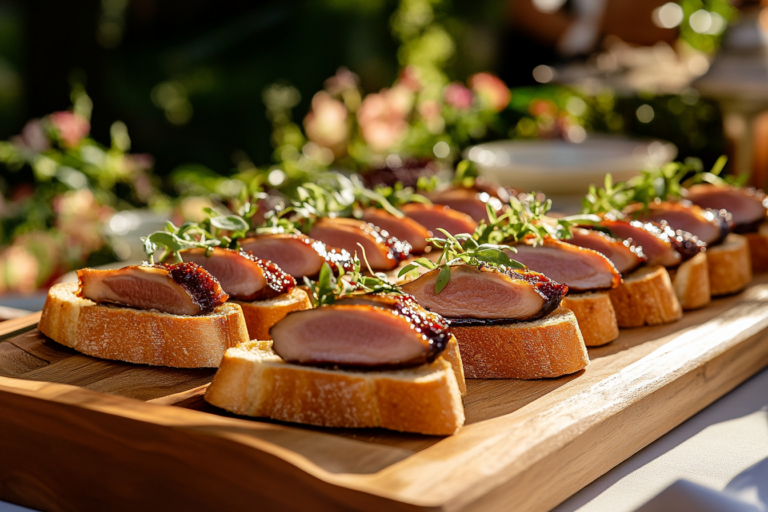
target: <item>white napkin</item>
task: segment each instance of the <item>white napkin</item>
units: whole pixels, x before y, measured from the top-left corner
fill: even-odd
[[[744,471],[731,480],[722,492],[718,491],[684,480],[679,480],[675,482],[655,497],[636,510],[636,512],[677,512],[690,510],[700,512],[768,512],[768,458]]]

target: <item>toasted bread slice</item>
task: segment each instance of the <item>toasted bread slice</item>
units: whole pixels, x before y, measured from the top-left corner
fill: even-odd
[[[97,357],[149,365],[187,368],[218,367],[226,350],[249,339],[245,323],[240,306],[228,302],[215,308],[212,313],[195,316],[187,316],[108,305],[102,305],[76,296],[77,283],[55,284],[49,291],[38,328],[44,334],[53,340],[85,354]]]
[[[677,297],[683,310],[691,310],[700,308],[710,303],[711,297],[708,264],[706,253],[699,253],[694,257],[686,261],[674,269],[668,269],[669,274]]]
[[[250,341],[228,350],[205,396],[206,401],[216,406],[238,414],[320,426],[356,428],[373,427],[432,435],[450,435],[456,433],[463,425],[465,417],[458,382],[450,363],[443,356],[428,364],[409,369],[385,371],[353,371],[297,365],[285,362],[271,350],[271,341]]]
[[[560,308],[546,317],[535,321],[495,325],[469,326],[452,326],[451,331],[458,340],[466,378],[495,379],[533,379],[557,377],[573,373],[585,368],[589,362],[587,351],[574,312],[564,308]]]
[[[562,306],[572,311],[576,317],[586,347],[600,346],[616,339],[619,335],[619,330],[614,309],[609,296],[607,292],[588,292],[577,294],[569,294],[563,301]]]
[[[732,233],[728,235],[722,244],[707,249],[711,295],[715,297],[732,294],[741,291],[748,285],[752,278],[752,265],[750,254],[749,244],[744,236]]]
[[[753,233],[748,233],[743,235],[748,241],[749,248],[752,265],[752,271],[755,273],[768,271],[768,223],[763,223],[758,228],[757,232]]]
[[[254,340],[272,340],[269,329],[291,312],[312,309],[312,304],[305,290],[296,286],[291,292],[266,300],[249,302],[237,301],[231,301],[241,306],[248,331],[249,339]]]
[[[628,276],[620,286],[610,291],[609,293],[616,315],[619,327],[640,327],[646,325],[657,325],[679,320],[682,316],[682,310],[667,270],[659,265],[641,268]]]

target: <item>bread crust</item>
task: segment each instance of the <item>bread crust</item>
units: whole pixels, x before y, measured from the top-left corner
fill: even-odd
[[[588,354],[578,324],[576,317],[572,311],[562,307],[546,317],[535,321],[498,325],[452,327],[451,331],[458,341],[466,378],[497,379],[533,379],[557,377],[583,370],[589,363]]]
[[[410,369],[387,371],[349,371],[301,366],[285,362],[271,350],[271,341],[251,341],[228,350],[205,396],[207,402],[237,414],[329,427],[361,428],[380,427],[394,430],[432,435],[450,435],[456,433],[463,425],[465,417],[458,384],[450,363],[442,357],[429,364]]]
[[[768,271],[768,223],[764,223],[759,226],[757,233],[748,233],[743,235],[748,241],[753,273]]]
[[[186,368],[217,367],[227,349],[249,339],[240,306],[229,302],[217,307],[210,314],[194,316],[183,316],[110,305],[101,305],[76,296],[77,283],[55,284],[49,291],[38,328],[44,334],[53,340],[87,355],[103,358],[141,364]]]
[[[750,254],[749,244],[744,236],[731,233],[726,238],[722,244],[707,249],[711,295],[716,297],[736,293],[744,289],[752,279],[752,265]]]
[[[674,269],[668,269],[669,274],[677,297],[683,310],[691,310],[703,307],[711,302],[711,294],[709,276],[708,261],[705,253],[699,253],[694,257],[686,261]]]
[[[676,321],[682,317],[682,309],[676,295],[669,275],[666,269],[660,266],[653,266],[641,268],[628,276],[620,286],[610,291],[609,294],[616,314],[618,326],[623,328],[662,324]]]
[[[234,300],[230,301],[241,306],[250,340],[272,340],[269,329],[288,314],[294,311],[300,311],[312,308],[312,304],[305,290],[296,286],[291,292],[267,300],[248,302]]]
[[[562,306],[572,311],[576,317],[584,342],[587,347],[601,346],[614,340],[619,336],[619,330],[613,305],[607,292],[589,292],[577,294],[570,294],[562,301]]]

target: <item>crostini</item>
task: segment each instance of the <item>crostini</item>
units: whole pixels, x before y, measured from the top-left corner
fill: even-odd
[[[240,305],[227,301],[227,295],[214,277],[198,265],[189,262],[170,265],[142,265],[113,270],[85,269],[78,271],[78,283],[56,284],[49,291],[38,327],[41,333],[53,340],[90,356],[141,364],[188,368],[217,367],[227,349],[250,339]]]
[[[464,380],[458,348],[445,320],[419,306],[414,299],[381,282],[388,291],[382,293],[358,292],[348,293],[349,287],[357,288],[348,282],[335,288],[331,303],[319,304],[317,308],[289,314],[271,329],[272,342],[252,341],[227,351],[220,368],[205,396],[209,403],[237,414],[329,427],[364,428],[376,427],[433,435],[452,435],[465,423],[461,397]],[[317,294],[329,289],[317,286],[312,295],[322,301]],[[319,281],[332,281],[330,270]]]

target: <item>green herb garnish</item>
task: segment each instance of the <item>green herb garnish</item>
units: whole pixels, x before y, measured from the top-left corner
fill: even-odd
[[[389,283],[384,273],[373,273],[366,260],[364,251],[362,247],[364,259],[371,275],[365,275],[361,273],[361,261],[355,253],[353,260],[353,270],[346,274],[342,268],[338,277],[334,277],[332,270],[327,263],[323,263],[317,280],[313,281],[305,277],[304,281],[310,292],[310,298],[314,307],[335,304],[338,299],[349,297],[381,293],[388,293],[403,294],[397,285]]]

